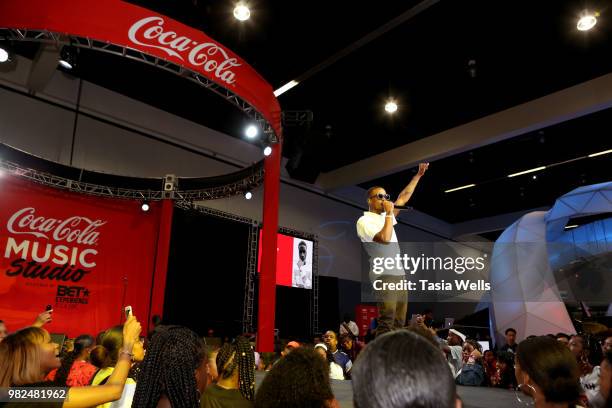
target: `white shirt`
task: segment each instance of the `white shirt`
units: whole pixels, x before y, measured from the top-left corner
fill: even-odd
[[[595,366],[592,372],[588,374],[584,375],[580,377],[580,383],[586,395],[589,402],[593,401],[599,393],[600,389],[600,366]]]
[[[371,259],[379,257],[390,258],[395,258],[397,254],[401,253],[396,232],[392,228],[392,235],[388,244],[383,244],[377,243],[373,240],[375,235],[383,229],[386,217],[386,213],[377,214],[373,212],[367,211],[358,220],[356,226],[357,230],[357,234],[364,245],[366,251]],[[389,276],[405,276],[405,271],[401,268],[394,268],[384,270],[384,275]],[[379,278],[372,271],[370,271],[370,278],[375,279]],[[397,224],[395,216],[391,214],[393,225]]]
[[[451,369],[452,375],[456,378],[461,370],[462,364],[463,350],[462,346],[449,346],[451,352],[447,356],[447,360]]]
[[[330,362],[330,379],[339,380],[343,380],[345,379],[344,374],[342,367],[338,364],[334,362]]]
[[[373,242],[373,239],[376,234],[381,231],[384,226],[385,222],[386,213],[377,214],[373,212],[365,211],[363,216],[358,219],[357,224],[357,233],[362,242]],[[390,242],[398,242],[397,236],[394,228],[392,231],[392,236]],[[397,223],[394,215],[392,213],[394,227]]]

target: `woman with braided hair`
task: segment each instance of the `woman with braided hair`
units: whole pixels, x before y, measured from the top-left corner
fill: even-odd
[[[89,385],[97,370],[95,366],[88,362],[89,354],[95,345],[95,341],[93,337],[89,335],[81,335],[74,340],[74,349],[62,359],[62,364],[60,368],[52,371],[47,375],[46,379],[53,381],[58,386],[85,386]]]
[[[188,328],[177,326],[165,326],[154,333],[148,346],[146,356],[141,365],[138,382],[132,404],[132,408],[152,408],[157,407],[170,408],[199,408],[199,398],[207,383],[207,371],[208,367],[204,342],[198,335]]]
[[[201,408],[252,408],[254,399],[255,368],[254,353],[248,340],[244,337],[240,336],[231,343],[225,343],[219,351],[216,361],[219,375],[217,383],[207,388],[202,396],[201,403]]]

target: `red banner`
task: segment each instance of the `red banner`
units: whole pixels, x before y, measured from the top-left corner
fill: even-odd
[[[69,0],[6,0],[0,2],[0,28],[7,28],[41,30],[74,35],[100,41],[128,47],[179,65],[199,73],[225,88],[230,90],[252,105],[271,125],[280,139],[280,107],[271,87],[253,68],[231,51],[202,32],[149,10],[120,0],[101,0],[95,1]]]
[[[4,174],[0,179],[2,202],[0,209],[0,320],[4,320],[10,332],[31,324],[47,304],[53,307],[53,322],[44,328],[53,333],[66,333],[71,336],[87,333],[95,336],[99,331],[122,322],[123,305],[131,305],[136,316],[140,318],[145,328],[149,312],[162,207],[161,202],[152,202],[149,212],[142,212],[140,201],[96,197],[50,188]]]

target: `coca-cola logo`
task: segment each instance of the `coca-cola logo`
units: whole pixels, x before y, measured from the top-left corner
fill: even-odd
[[[134,43],[146,47],[162,50],[168,55],[187,62],[193,66],[199,67],[205,72],[213,75],[227,84],[233,84],[236,80],[236,74],[230,69],[241,65],[236,58],[230,58],[226,51],[214,42],[206,42],[200,43],[186,36],[182,36],[173,31],[165,31],[164,26],[165,20],[158,16],[150,16],[142,19],[133,24],[128,31],[128,38]]]
[[[14,213],[7,222],[7,230],[14,235],[31,235],[39,238],[52,239],[58,242],[64,241],[68,243],[72,243],[86,245],[93,245],[97,244],[99,236],[98,228],[106,223],[106,221],[98,220],[92,220],[86,217],[80,216],[74,216],[64,219],[45,218],[41,216],[37,216],[35,208],[31,207],[26,207]]]

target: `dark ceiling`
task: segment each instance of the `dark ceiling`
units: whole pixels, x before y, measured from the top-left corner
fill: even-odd
[[[612,72],[612,12],[604,1],[579,2],[566,0],[525,1],[443,0],[321,71],[278,98],[284,110],[311,110],[315,118],[309,127],[285,127],[285,156],[290,158],[292,176],[312,183],[320,171],[327,171],[576,84]],[[612,139],[609,135],[612,112],[606,111],[432,163],[412,204],[418,209],[450,222],[551,205],[558,196],[582,184],[612,180],[611,156],[578,161],[544,171],[534,181],[530,175],[508,180],[507,174],[612,148]],[[131,0],[136,3],[200,29],[240,55],[277,88],[416,5],[418,1],[391,1],[374,3],[267,1],[251,1],[252,19],[241,24],[232,17],[233,2],[190,0]],[[220,101],[219,97],[187,81],[136,62],[82,50],[75,75],[236,137],[241,137],[247,121],[233,106]],[[598,24],[590,33],[577,32],[576,19],[585,8],[601,12]],[[363,184],[381,184],[396,194],[409,179],[410,171]],[[389,96],[399,100],[399,111],[392,116],[384,114],[383,105]],[[473,182],[485,182],[474,189],[445,194],[443,190]],[[470,60],[475,61],[474,72],[467,67]]]

